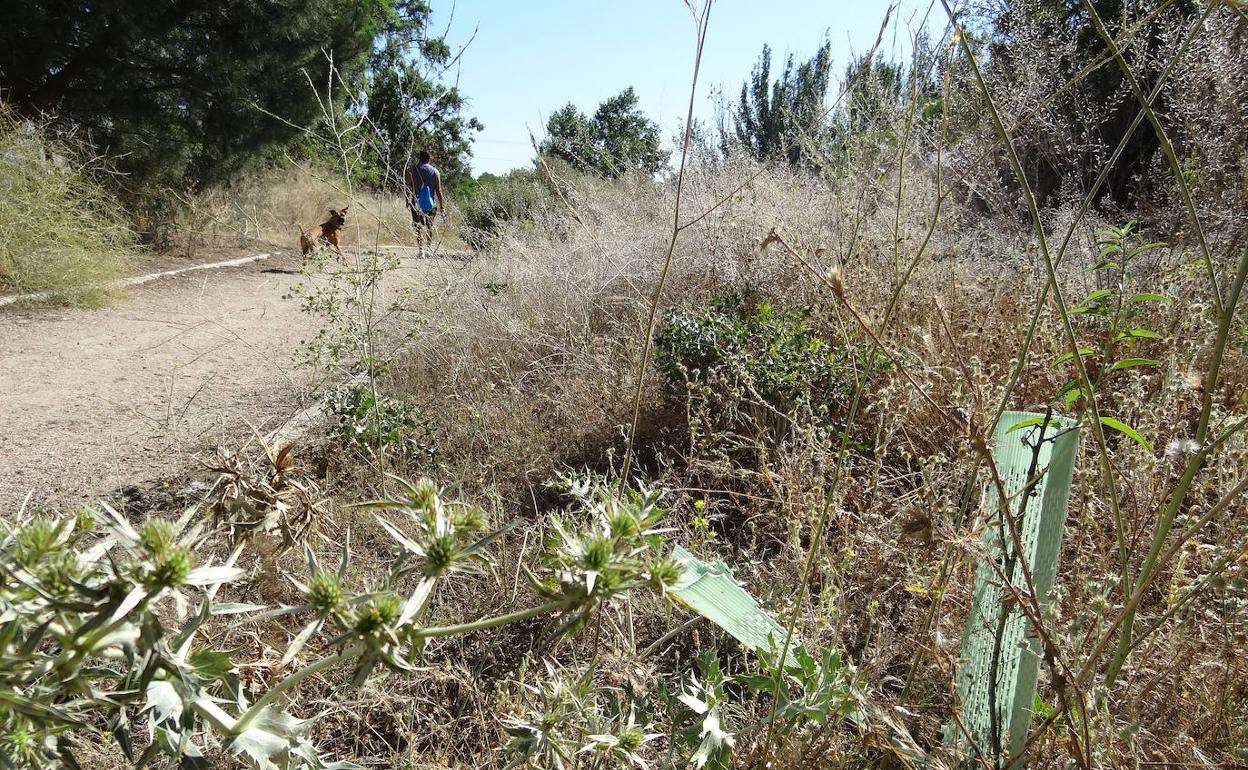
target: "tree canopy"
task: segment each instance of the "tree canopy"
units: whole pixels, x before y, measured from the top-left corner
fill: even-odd
[[[848,111],[846,117],[847,126],[850,131],[862,131],[873,127],[887,115],[889,108],[900,103],[903,92],[903,83],[905,75],[901,66],[894,62],[877,57],[867,60],[861,56],[846,67],[845,82],[854,82],[854,87],[848,95]]]
[[[331,51],[336,65],[346,71],[363,65],[384,12],[384,0],[223,0],[209,4],[195,0],[69,0],[53,3],[36,0],[16,0],[10,6],[0,38],[0,68],[5,96],[24,115],[46,114],[85,130],[95,145],[113,157],[138,183],[175,181],[188,176],[208,183],[228,176],[263,148],[287,140],[319,115],[318,100],[304,73],[325,73]]]
[[[1152,182],[1147,171],[1161,145],[1151,126],[1145,121],[1126,137],[1139,106],[1118,65],[1093,66],[1107,51],[1086,5],[1058,0],[1010,0],[973,19],[987,45],[988,73],[999,82],[1015,84],[998,98],[1022,112],[1042,94],[1070,82],[1047,103],[1044,120],[1030,121],[1015,139],[1027,160],[1029,183],[1043,205],[1058,202],[1064,179],[1077,179],[1081,190],[1088,188],[1125,136],[1122,151],[1110,164],[1105,184],[1096,198],[1099,204],[1105,198],[1120,206],[1130,205]],[[1191,3],[1168,4],[1155,0],[1092,0],[1091,4],[1114,37],[1156,11],[1161,21],[1141,28],[1124,54],[1145,94],[1153,89],[1167,60],[1166,47],[1173,44],[1164,31],[1190,22],[1199,6]],[[1160,92],[1151,106],[1162,115],[1168,108],[1166,91]]]
[[[364,93],[364,99],[349,107],[349,111],[366,117],[372,135],[363,147],[362,176],[372,187],[393,186],[401,182],[402,172],[422,150],[429,150],[449,187],[471,179],[469,163],[471,133],[483,128],[479,121],[466,115],[467,100],[455,85],[444,84],[442,76],[458,58],[443,38],[427,36],[431,6],[421,0],[397,0],[391,12],[387,13],[364,70],[352,80],[351,93]]]
[[[660,148],[660,136],[657,124],[645,116],[638,107],[638,97],[630,87],[600,104],[592,118],[585,115],[571,102],[551,115],[546,126],[546,138],[539,147],[542,154],[566,160],[577,169],[609,178],[616,178],[630,172],[655,174],[666,166],[669,154]]]
[[[444,41],[425,34],[431,7],[422,0],[97,0],[13,0],[0,35],[0,92],[22,115],[51,117],[55,123],[82,131],[99,150],[113,158],[134,190],[155,185],[209,184],[230,178],[247,164],[297,139],[312,154],[325,150],[297,137],[331,113],[358,118],[363,112],[378,132],[362,146],[362,167],[373,169],[372,182],[385,177],[380,158],[407,153],[413,145],[430,146],[451,173],[466,167],[467,133],[478,125],[461,114],[466,102],[455,88],[440,85],[437,77],[453,57]],[[325,88],[331,64],[338,74],[332,89]]]

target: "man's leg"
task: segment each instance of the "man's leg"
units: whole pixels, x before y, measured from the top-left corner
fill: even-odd
[[[416,206],[410,206],[409,209],[411,215],[413,228],[417,236],[417,245],[423,257],[426,220],[424,213],[419,210]]]
[[[412,230],[416,231],[416,245],[419,246],[423,237],[421,230],[424,226],[424,217],[419,209],[415,206],[410,206],[407,210],[412,213]]]
[[[436,210],[434,211],[427,212],[423,215],[426,232],[428,246],[432,251],[434,239],[434,227],[436,219]]]

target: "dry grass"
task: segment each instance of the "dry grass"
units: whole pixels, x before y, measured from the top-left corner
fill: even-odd
[[[874,447],[839,458],[839,436],[801,427],[780,445],[761,445],[748,428],[735,435],[707,435],[690,428],[689,407],[647,378],[638,444],[642,473],[671,492],[681,539],[707,556],[723,557],[773,610],[788,617],[815,521],[831,505],[825,537],[796,630],[807,642],[840,650],[858,666],[880,704],[908,708],[907,726],[921,746],[936,749],[951,706],[950,677],[978,556],[975,457],[965,430],[942,420],[931,405],[989,424],[1016,360],[1043,276],[1025,232],[1005,222],[993,225],[947,199],[929,237],[938,191],[929,166],[898,177],[851,176],[838,184],[772,169],[681,236],[664,305],[695,306],[725,289],[747,284],[774,301],[813,307],[818,330],[829,340],[860,343],[868,340],[814,277],[781,250],[759,247],[772,226],[826,267],[843,263],[847,297],[906,363],[922,393],[896,374],[872,386],[855,427]],[[538,226],[503,232],[472,275],[424,309],[441,322],[426,329],[390,382],[439,417],[445,478],[499,490],[505,510],[539,512],[554,502],[540,486],[562,468],[589,466],[608,473],[622,455],[646,306],[666,244],[655,222],[671,211],[671,189],[636,180],[569,196],[586,227],[557,212]],[[1163,572],[1141,611],[1140,624],[1176,610],[1136,655],[1094,719],[1100,763],[1234,756],[1248,673],[1234,652],[1246,629],[1243,596],[1223,581],[1180,609],[1176,599],[1223,554],[1244,548],[1242,527],[1206,527]],[[1109,447],[1128,524],[1132,563],[1137,569],[1177,466],[1159,452],[1171,439],[1188,436],[1199,398],[1189,383],[1207,357],[1213,320],[1191,308],[1204,289],[1188,250],[1178,247],[1157,253],[1123,291],[1163,291],[1175,297],[1141,322],[1163,331],[1165,341],[1140,343],[1132,354],[1158,358],[1162,365],[1107,382],[1100,409],[1134,426],[1158,447],[1156,454],[1113,435]],[[1086,430],[1051,623],[1065,652],[1077,665],[1123,600],[1104,591],[1117,558],[1112,518]],[[1052,307],[1042,311],[1035,342],[1009,406],[1043,410],[1069,373],[1049,364],[1067,349]],[[1084,268],[1096,262],[1099,220],[1079,224],[1062,268],[1063,291],[1075,299],[1099,286]],[[1225,427],[1244,414],[1248,366],[1242,333],[1224,365],[1214,422]],[[1228,442],[1190,497],[1211,506],[1248,462],[1248,444],[1241,433]],[[695,172],[688,212],[706,210],[757,169],[738,161],[728,168]],[[659,670],[687,668],[689,651],[725,643],[704,627],[679,638]],[[659,637],[674,623],[657,607],[635,614],[639,648]],[[1052,733],[1037,745],[1037,766],[1063,760],[1062,736]],[[920,259],[886,328],[883,313],[914,256]],[[1059,236],[1072,214],[1063,208],[1049,213],[1048,225]],[[742,467],[724,447],[748,448],[758,463]],[[1175,721],[1164,703],[1187,703],[1192,716]],[[840,739],[847,758],[864,747],[847,733]],[[627,661],[628,653],[615,638],[608,647]],[[1171,241],[1181,235],[1157,230],[1148,236]],[[478,595],[482,611],[500,609]],[[501,575],[517,568],[505,558]]]
[[[18,293],[46,292],[52,304],[99,305],[111,295],[105,284],[123,274],[136,254],[136,242],[121,206],[92,177],[105,169],[84,165],[80,149],[47,136],[39,126],[19,119],[0,103],[0,189],[4,192],[0,211],[0,277],[0,290]]]
[[[855,150],[827,177],[733,160],[693,166],[686,180],[685,221],[659,308],[696,307],[743,286],[775,304],[809,308],[812,332],[835,345],[883,344],[896,365],[868,382],[844,433],[801,418],[779,432],[759,402],[715,423],[716,394],[672,392],[649,366],[643,383],[634,475],[668,491],[673,540],[731,564],[739,578],[813,650],[836,650],[855,668],[864,706],[860,723],[832,720],[771,740],[771,702],[737,688],[729,714],[741,765],[892,767],[901,759],[890,741],[908,733],[916,746],[941,759],[941,729],[956,712],[952,681],[986,523],[980,433],[1001,407],[1044,410],[1071,376],[1064,322],[1089,345],[1106,336],[1095,317],[1064,317],[1041,292],[1048,280],[1036,241],[1003,183],[990,214],[957,171],[1000,146],[980,135],[948,149],[940,124],[916,125],[903,137],[904,109],[873,153]],[[1248,668],[1240,651],[1248,640],[1248,568],[1242,497],[1184,541],[1178,535],[1216,507],[1248,468],[1248,432],[1232,430],[1248,413],[1248,336],[1238,320],[1212,387],[1199,382],[1215,356],[1217,322],[1191,233],[1175,215],[1146,219],[1143,235],[1173,245],[1150,251],[1128,278],[1087,271],[1099,258],[1098,230],[1118,223],[1104,215],[1079,218],[1078,199],[1071,199],[1040,214],[1044,235],[1055,244],[1072,235],[1057,267],[1057,286],[1072,305],[1095,289],[1165,294],[1133,321],[1162,335],[1132,342],[1129,353],[1158,363],[1116,372],[1097,387],[1098,408],[1141,432],[1153,450],[1111,432],[1102,451],[1085,428],[1069,507],[1057,591],[1041,620],[1065,666],[1091,674],[1074,682],[1043,673],[1039,698],[1049,707],[1076,690],[1079,732],[1060,722],[1039,732],[1029,760],[1033,766],[1234,765],[1248,748]],[[568,502],[546,485],[567,468],[617,472],[626,448],[651,296],[663,265],[675,195],[670,184],[635,178],[611,184],[569,179],[569,210],[548,207],[501,229],[475,261],[446,272],[386,320],[403,354],[379,379],[385,393],[403,397],[437,419],[437,465],[331,451],[325,483],[332,493],[317,549],[331,555],[349,536],[355,556],[349,582],[366,588],[384,568],[392,547],[366,512],[345,505],[384,491],[384,471],[433,472],[487,509],[494,520],[523,523],[497,543],[495,569],[441,587],[431,623],[505,613],[533,603],[523,569],[552,534],[548,515]],[[504,766],[502,721],[529,709],[546,660],[576,674],[589,670],[598,688],[627,687],[669,728],[674,716],[659,693],[678,689],[699,650],[716,649],[730,672],[749,671],[755,659],[706,623],[677,629],[687,616],[652,599],[638,599],[574,638],[552,645],[537,620],[429,645],[419,674],[380,676],[355,689],[341,670],[309,686],[292,707],[300,717],[326,713],[316,728],[317,744],[376,767]],[[1115,637],[1110,624],[1124,609],[1115,505],[1120,511],[1129,576],[1139,575],[1186,458],[1164,449],[1195,434],[1205,404],[1215,434],[1229,434],[1202,465],[1166,544],[1179,548],[1148,583],[1134,621],[1139,642],[1117,679],[1106,676]],[[226,194],[216,211],[237,208],[240,237],[265,238],[343,198],[341,191],[303,170]],[[258,651],[248,677],[271,682],[292,629],[268,622],[226,640]],[[381,243],[408,230],[393,201],[362,199],[353,242]],[[1231,281],[1242,224],[1233,212],[1213,221],[1214,267],[1224,287]],[[251,586],[249,599],[279,605],[297,600],[290,586],[269,574]],[[1006,105],[1021,114],[1044,81]],[[1240,194],[1230,174],[1211,174],[1230,198]],[[1037,322],[1026,360],[1020,360],[1033,314]],[[1102,453],[1115,481],[1112,496],[1101,467]],[[292,571],[300,556],[272,557]]]
[[[934,156],[916,153],[904,174],[852,173],[831,181],[738,160],[692,169],[686,204],[690,216],[716,208],[681,234],[662,307],[698,307],[725,291],[750,286],[762,299],[811,309],[813,331],[834,344],[863,344],[869,336],[820,279],[782,248],[761,246],[773,227],[822,273],[841,265],[845,298],[907,370],[872,379],[851,430],[858,444],[843,453],[840,433],[801,423],[780,435],[758,423],[708,430],[711,402],[669,393],[651,369],[645,381],[635,472],[668,491],[675,540],[732,565],[739,578],[811,648],[837,650],[855,667],[870,717],[858,728],[840,722],[768,741],[769,701],[740,695],[731,712],[739,761],[799,767],[818,746],[821,766],[883,766],[892,761],[887,739],[905,729],[918,747],[940,756],[942,727],[953,714],[952,675],[980,555],[982,476],[966,424],[989,425],[1012,374],[1044,276],[1027,229],[1008,219],[988,219],[953,195],[941,200]],[[442,587],[431,624],[513,611],[532,603],[522,570],[551,535],[547,516],[566,502],[544,485],[568,467],[612,473],[623,455],[650,297],[667,245],[659,223],[675,205],[670,187],[636,179],[613,185],[573,181],[568,197],[580,221],[559,208],[504,228],[477,260],[447,272],[387,320],[396,344],[410,333],[404,354],[379,382],[437,419],[438,476],[487,508],[496,522],[519,518],[524,524],[497,544],[495,572]],[[1248,638],[1242,561],[1211,578],[1218,559],[1243,552],[1242,501],[1220,522],[1204,528],[1159,572],[1138,613],[1139,630],[1155,625],[1111,689],[1099,684],[1108,655],[1088,660],[1094,642],[1121,608],[1113,517],[1089,431],[1084,431],[1054,604],[1045,622],[1069,666],[1093,666],[1089,719],[1094,764],[1232,762],[1243,748],[1248,671],[1237,651]],[[683,612],[640,598],[630,606],[631,642],[621,617],[555,646],[545,642],[545,625],[535,621],[431,645],[418,675],[385,675],[355,689],[343,670],[307,687],[292,707],[299,717],[324,713],[314,736],[319,746],[374,767],[502,766],[503,720],[532,707],[530,686],[547,678],[536,662],[548,659],[574,673],[590,669],[600,687],[630,685],[663,722],[675,716],[658,703],[657,689],[677,687],[699,651],[716,648],[729,671],[748,671],[754,660],[713,627],[696,623],[670,637],[648,658],[638,654],[687,620]],[[1207,367],[1214,327],[1204,301],[1204,275],[1180,233],[1154,228],[1147,235],[1178,245],[1153,252],[1122,290],[1166,293],[1173,298],[1138,320],[1165,335],[1131,351],[1161,363],[1108,380],[1098,395],[1101,410],[1139,429],[1157,452],[1112,435],[1108,449],[1124,514],[1132,569],[1138,570],[1179,467],[1161,448],[1190,434],[1201,400],[1190,375]],[[354,557],[350,583],[368,587],[390,558],[391,545],[368,515],[345,504],[379,494],[386,469],[416,475],[430,466],[331,450],[322,555],[330,559],[349,531]],[[1057,314],[1047,302],[1009,407],[1043,410],[1071,372],[1051,363],[1067,349]],[[1215,503],[1248,466],[1248,442],[1241,431],[1226,442],[1201,474],[1176,533]],[[1096,288],[1097,231],[1111,222],[1090,218],[1077,226],[1058,276],[1065,295],[1075,300]],[[1248,340],[1237,330],[1213,399],[1218,430],[1248,413]],[[293,629],[267,622],[230,640],[258,652],[247,676],[270,682]],[[336,193],[303,179],[304,194],[269,198],[273,222],[305,215]],[[1033,767],[1069,763],[1070,736],[1060,728],[1045,732],[1034,746]],[[252,585],[247,600],[280,605],[299,598],[272,572]],[[1057,241],[1073,218],[1071,207],[1046,212],[1045,227]],[[275,558],[272,569],[298,571],[298,553]],[[1077,333],[1095,339],[1095,324],[1077,320]],[[1054,703],[1053,681],[1044,679],[1039,697]],[[815,552],[804,594],[802,570]]]
[[[325,220],[330,209],[351,208],[342,246],[355,249],[386,245],[416,246],[416,237],[401,195],[346,189],[332,174],[303,165],[251,174],[224,186],[194,194],[178,196],[181,206],[174,220],[168,224],[167,242],[172,251],[187,256],[210,250],[232,250],[257,247],[298,248],[298,224],[308,228]],[[461,217],[452,200],[447,220],[439,220],[435,230],[435,246],[444,251],[462,251],[466,246],[457,237]]]

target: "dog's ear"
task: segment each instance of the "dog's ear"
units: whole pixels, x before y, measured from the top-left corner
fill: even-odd
[[[339,216],[339,212],[337,210],[331,209],[330,208],[329,213],[331,217],[335,217]]]
[[[350,206],[346,206],[340,211],[340,215],[345,216],[349,207]]]

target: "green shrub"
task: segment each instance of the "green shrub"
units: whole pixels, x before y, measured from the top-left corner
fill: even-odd
[[[555,198],[548,185],[534,169],[518,169],[500,177],[483,175],[478,181],[472,194],[464,203],[462,208],[464,221],[460,237],[473,248],[481,248],[509,222],[533,222],[540,213],[550,208]]]
[[[46,292],[49,301],[60,304],[92,305],[101,303],[109,294],[105,284],[124,273],[136,243],[120,205],[92,180],[88,172],[76,164],[74,149],[49,138],[38,125],[18,120],[4,105],[0,107],[0,231],[6,234],[0,241],[0,290],[12,290],[19,293]]]
[[[752,305],[738,293],[714,299],[707,307],[669,310],[655,339],[655,360],[657,368],[671,392],[698,391],[722,410],[735,414],[745,404],[791,417],[804,410],[824,420],[846,410],[865,362],[865,348],[833,346],[810,331],[810,313],[807,309],[777,307],[765,302]]]
[[[415,405],[378,393],[367,385],[346,384],[330,391],[325,400],[326,411],[331,417],[331,434],[345,445],[366,448],[396,447],[408,454],[432,459],[436,452],[433,440],[436,425],[433,420]]]

